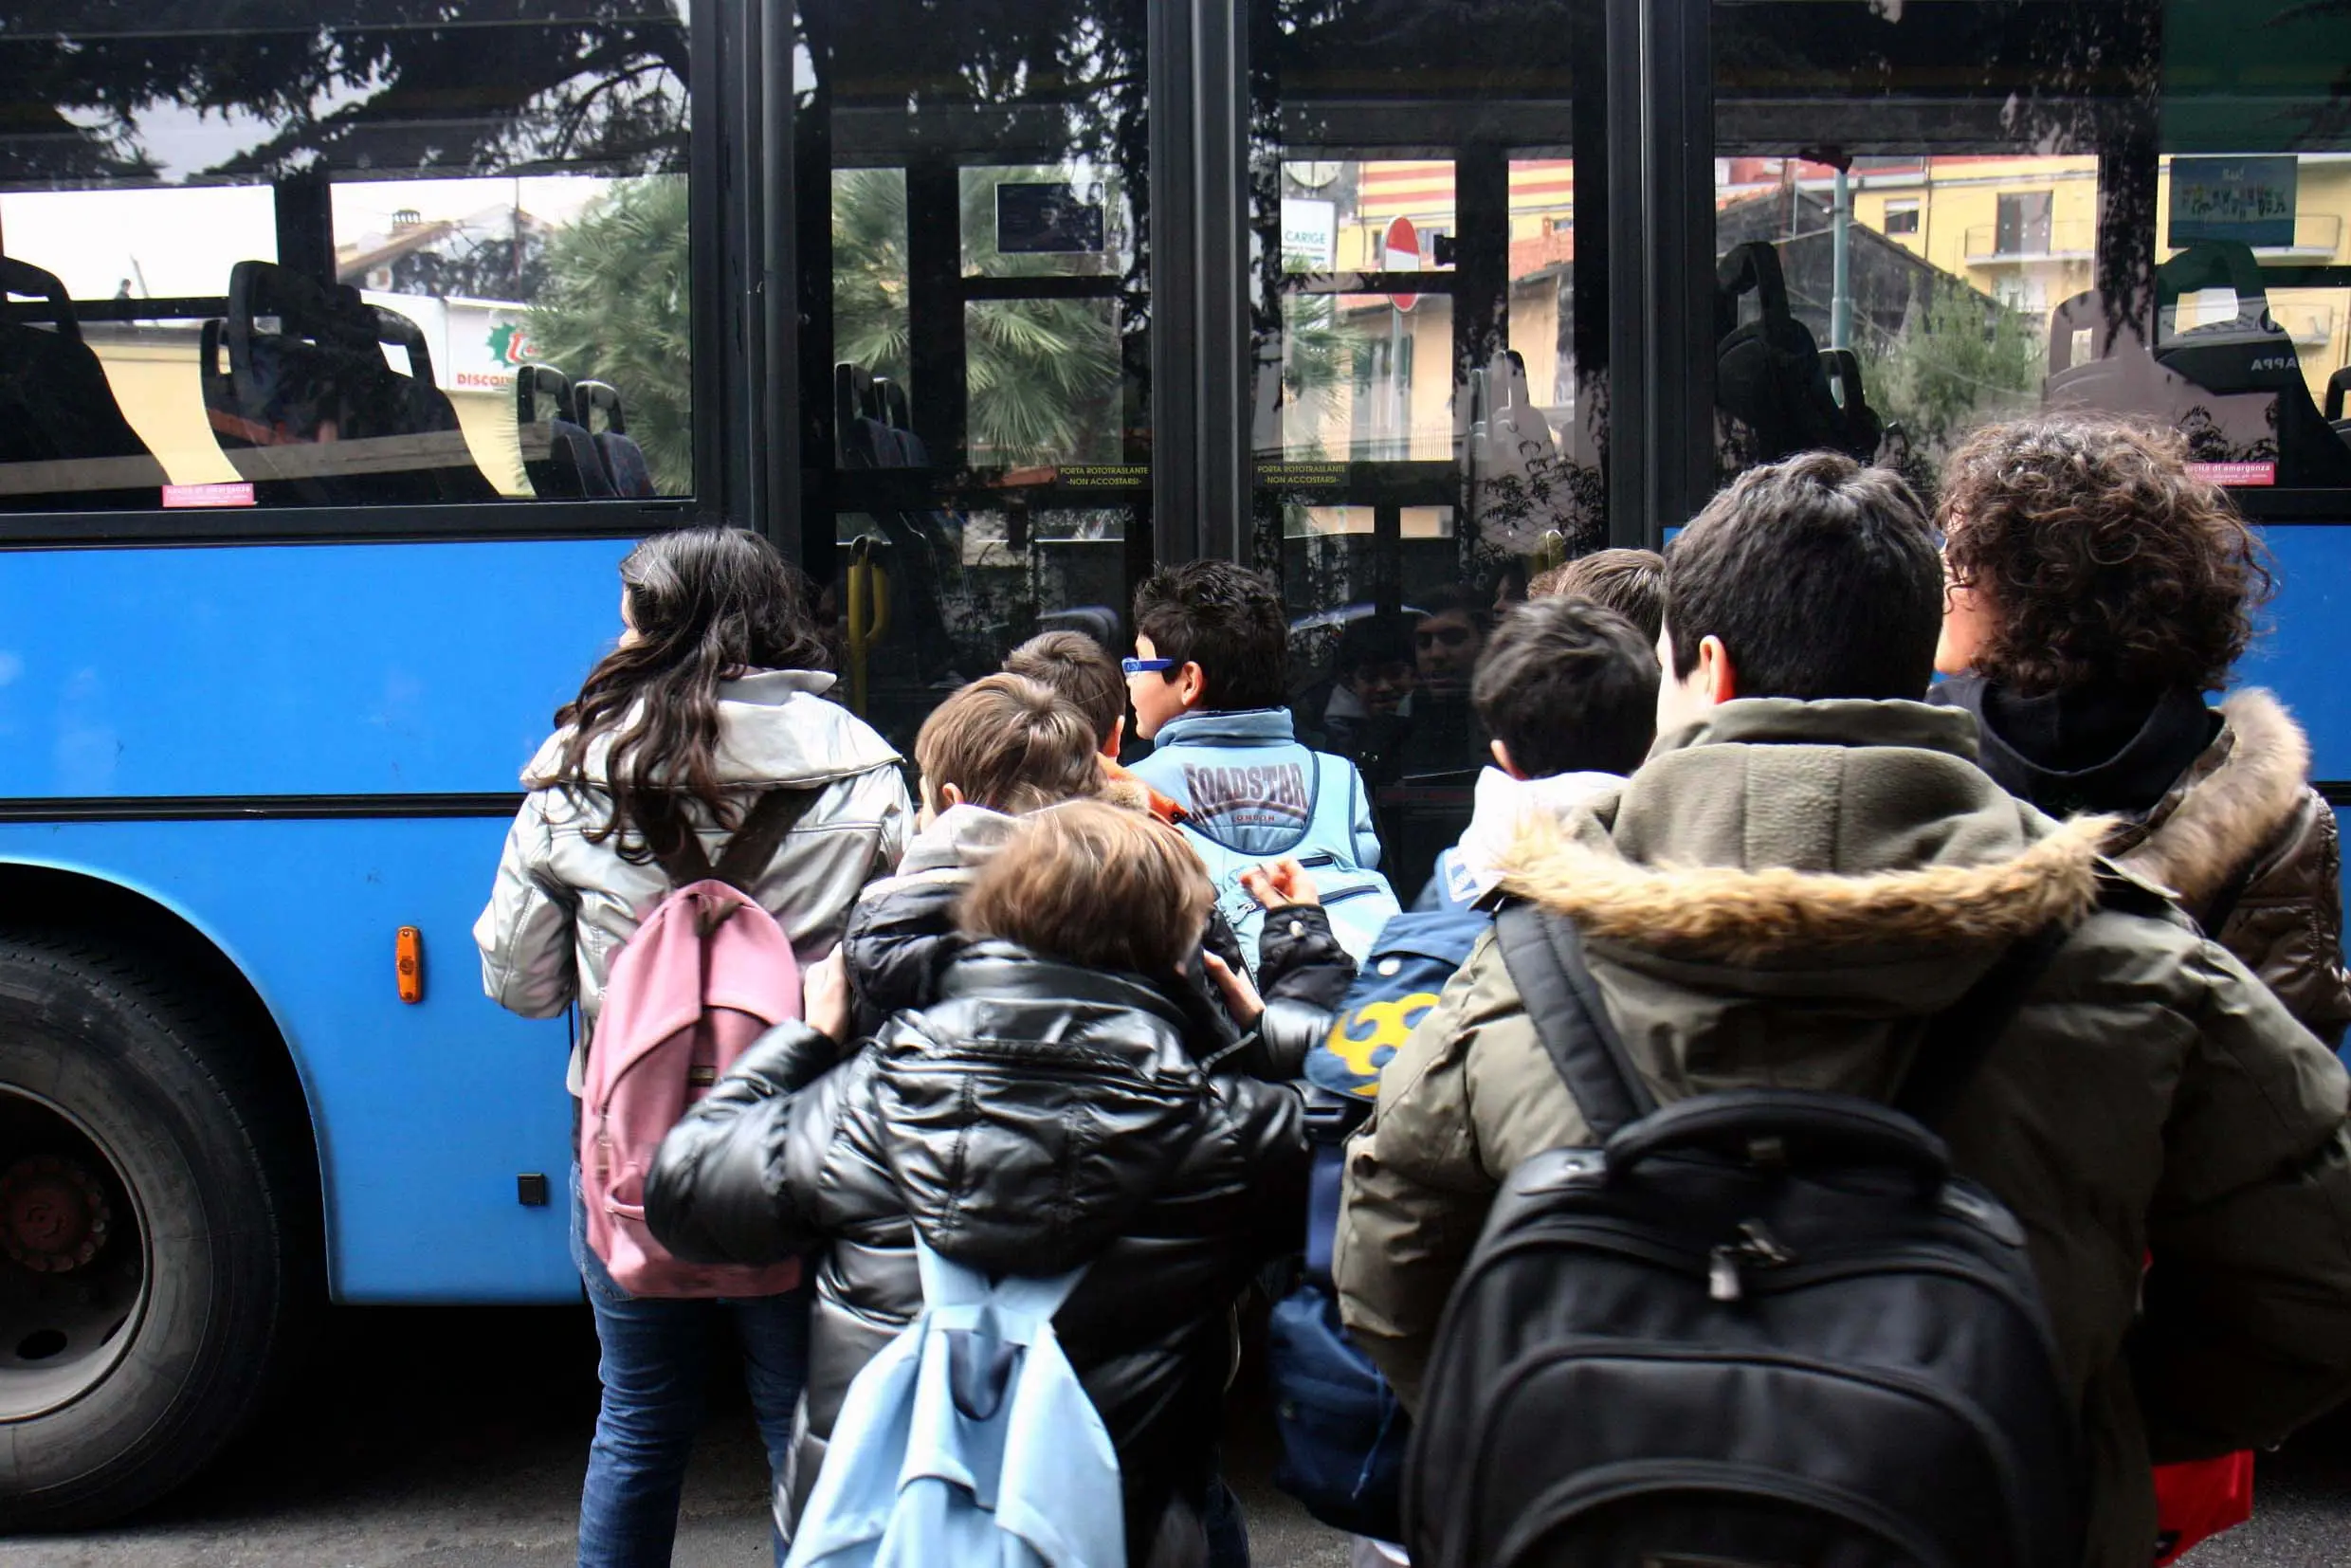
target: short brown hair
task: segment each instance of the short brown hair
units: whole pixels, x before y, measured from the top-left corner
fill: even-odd
[[[939,788],[953,783],[967,803],[1016,814],[1094,793],[1101,778],[1096,742],[1084,715],[1048,687],[1022,676],[999,673],[975,682],[949,697],[922,724],[914,746],[924,799],[935,806]]]
[[[2251,637],[2251,611],[2269,596],[2272,584],[2254,537],[2221,489],[2191,475],[2183,438],[2106,415],[2070,412],[1995,424],[1974,433],[1948,461],[1939,510],[1950,575],[1986,598],[1994,628],[1974,658],[1975,672],[2026,695],[2095,684],[2219,689]]]
[[[1017,647],[1004,661],[1004,671],[1030,679],[1062,696],[1079,709],[1095,727],[1099,742],[1106,746],[1127,710],[1126,686],[1119,662],[1094,639],[1079,631],[1063,629],[1044,632]]]
[[[1527,596],[1530,601],[1550,597],[1566,597],[1585,600],[1613,611],[1634,624],[1654,646],[1662,629],[1666,562],[1663,555],[1648,550],[1620,548],[1604,550],[1568,561],[1540,574],[1528,585]]]
[[[1178,832],[1143,814],[1101,802],[1073,802],[1028,816],[1017,833],[985,867],[958,903],[958,927],[967,938],[1010,939],[1042,955],[1088,967],[1154,975],[1181,968],[1199,945],[1213,895],[1199,858]]]

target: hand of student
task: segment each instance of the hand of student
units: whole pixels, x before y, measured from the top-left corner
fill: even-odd
[[[843,948],[837,946],[825,957],[804,973],[804,1021],[811,1028],[838,1042],[846,1042],[850,1030],[852,1007]]]
[[[1320,906],[1319,891],[1310,875],[1296,859],[1285,857],[1278,861],[1260,865],[1244,872],[1241,884],[1262,906],[1269,910],[1293,905]]]
[[[1220,957],[1212,953],[1203,953],[1203,958],[1208,974],[1215,984],[1231,1016],[1246,1029],[1265,1012],[1264,1000],[1246,973],[1236,973]]]

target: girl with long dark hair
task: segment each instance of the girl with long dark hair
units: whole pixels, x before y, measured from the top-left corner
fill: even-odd
[[[765,539],[738,528],[704,527],[652,537],[621,564],[623,636],[593,669],[522,776],[529,794],[509,834],[492,899],[476,927],[487,994],[525,1017],[556,1017],[576,1000],[584,1025],[569,1070],[574,1095],[613,957],[670,886],[660,862],[692,833],[713,864],[752,805],[776,788],[811,791],[813,797],[747,891],[776,917],[805,967],[837,944],[859,888],[897,861],[912,811],[895,751],[866,724],[824,696],[832,684],[810,614],[804,580]],[[720,1317],[732,1313],[757,1422],[779,1477],[791,1450],[793,1413],[807,1370],[807,1292],[729,1303],[630,1298],[584,1244],[574,1175],[573,1245],[599,1330],[603,1397],[582,1498],[580,1568],[629,1568],[669,1563],[683,1481]]]

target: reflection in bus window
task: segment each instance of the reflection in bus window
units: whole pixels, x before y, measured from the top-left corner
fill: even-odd
[[[1596,244],[1579,261],[1576,235],[1608,232],[1599,7],[1490,0],[1442,9],[1364,0],[1309,9],[1265,0],[1248,6],[1251,117],[1254,557],[1278,570],[1292,620],[1292,710],[1300,733],[1350,756],[1370,782],[1396,887],[1409,898],[1467,820],[1471,784],[1487,753],[1467,701],[1467,675],[1496,611],[1543,567],[1607,544],[1607,281]]]
[[[906,184],[902,169],[837,170],[832,173],[830,209],[832,354],[837,363],[897,385],[904,392],[911,385],[908,284]],[[853,407],[840,405],[835,389],[835,463],[848,467],[855,434],[848,423],[859,415]]]
[[[0,26],[0,72],[27,126],[0,156],[0,219],[15,305],[0,339],[0,385],[24,410],[0,454],[0,509],[41,510],[485,501],[507,498],[686,495],[692,486],[684,20],[667,0],[626,0],[534,15],[531,5],[474,9],[395,0],[271,30],[166,4],[140,12],[137,45],[95,12],[64,30]],[[552,369],[525,422],[518,372],[529,364]],[[154,469],[129,484],[127,462]]]
[[[1300,293],[1285,298],[1279,445],[1260,454],[1271,461],[1308,463],[1336,460],[1352,462],[1451,461],[1453,454],[1453,387],[1443,371],[1451,357],[1452,301],[1435,295],[1418,296],[1410,311],[1397,308],[1388,295]]]
[[[1722,262],[1715,392],[1723,473],[1803,446],[1832,446],[1896,465],[1928,489],[1943,457],[1976,424],[2039,407],[2082,407],[2141,416],[2183,430],[2209,478],[2254,491],[2351,485],[2351,441],[2332,424],[2328,390],[2351,356],[2351,126],[2341,115],[2335,75],[2351,51],[2351,24],[2338,13],[2265,2],[2256,17],[2218,0],[2141,0],[2101,8],[2022,0],[1913,8],[1720,0],[1715,9],[1717,250]],[[1785,299],[1734,285],[1754,258],[1778,265]]]
[[[803,501],[809,517],[831,517],[832,557],[809,560],[840,629],[849,700],[903,747],[945,690],[988,670],[1051,618],[1092,607],[1112,626],[1121,620],[1133,547],[1147,555],[1150,484],[1150,264],[1136,199],[1151,186],[1141,0],[1079,0],[1023,11],[1021,28],[1006,31],[1001,9],[956,0],[806,0],[796,9],[795,137],[823,178],[804,191],[797,246],[808,321],[801,334],[803,395],[812,410]]]
[[[964,312],[971,464],[976,468],[1017,468],[1059,465],[1117,465],[1125,448],[1121,376],[1121,350],[1114,301],[1098,300],[992,300],[968,301]]]

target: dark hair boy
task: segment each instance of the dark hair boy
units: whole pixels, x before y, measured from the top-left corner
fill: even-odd
[[[1139,589],[1135,599],[1136,656],[1123,663],[1139,735],[1155,741],[1155,751],[1133,765],[1132,774],[1183,809],[1182,822],[1223,890],[1241,864],[1287,855],[1328,854],[1363,872],[1376,868],[1381,860],[1367,792],[1354,763],[1298,742],[1285,687],[1287,629],[1279,594],[1267,577],[1224,561],[1196,561],[1154,573]]]
[[[1458,844],[1443,852],[1418,904],[1422,908],[1466,907],[1485,898],[1502,881],[1502,868],[1518,839],[1534,824],[1562,821],[1570,811],[1613,791],[1646,756],[1652,737],[1660,675],[1656,655],[1634,625],[1615,612],[1587,601],[1556,597],[1519,604],[1504,615],[1486,646],[1472,683],[1472,701],[1494,761],[1478,777],[1471,821]]]
[[[1488,643],[1472,682],[1472,702],[1499,766],[1521,778],[1585,772],[1626,775],[1640,765],[1653,737],[1659,667],[1649,644],[1627,617],[1595,604],[1568,597],[1520,604],[1505,616]]]

